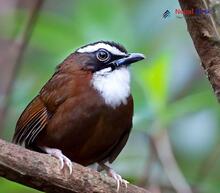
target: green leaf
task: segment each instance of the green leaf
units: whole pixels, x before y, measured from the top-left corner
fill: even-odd
[[[3,178],[0,178],[0,192],[3,193],[41,193],[40,191],[30,188],[14,182],[9,181]]]
[[[162,112],[162,111],[166,105],[167,101],[167,83],[168,67],[170,63],[170,54],[168,53],[163,53],[154,61],[146,67],[137,68],[136,72],[135,77],[141,85],[145,88],[145,92],[147,97],[151,102],[151,104],[157,112]]]

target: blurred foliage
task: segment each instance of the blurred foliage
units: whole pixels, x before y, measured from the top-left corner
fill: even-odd
[[[40,192],[34,189],[32,189],[28,187],[26,187],[17,183],[11,182],[6,180],[2,178],[0,180],[0,191],[3,193],[23,193],[27,192],[27,193],[29,192],[34,193],[38,193]]]
[[[61,62],[69,54],[82,45],[99,40],[112,40],[122,43],[129,51],[142,52],[146,55],[146,60],[131,67],[132,77],[132,91],[135,103],[134,127],[128,143],[123,151],[113,165],[116,170],[132,182],[139,183],[145,174],[143,168],[149,167],[151,146],[145,135],[156,135],[167,128],[178,164],[187,180],[199,193],[219,193],[220,163],[218,156],[219,143],[220,109],[210,86],[200,67],[199,60],[187,31],[184,20],[176,18],[172,11],[179,7],[176,0],[163,1],[155,0],[117,0],[107,1],[95,0],[91,1],[87,0],[78,1],[64,0],[46,0],[25,55],[23,63],[15,82],[5,129],[2,137],[7,140],[11,139],[17,119],[22,111],[31,99],[37,94],[39,90],[50,77],[54,71],[55,66]],[[23,30],[28,14],[28,10],[22,6],[18,9],[1,14],[0,27],[0,39],[10,39],[16,37]],[[1,179],[0,184],[0,192],[7,193],[33,193],[38,191]],[[154,178],[154,183],[159,186],[167,177],[162,168],[155,162],[148,172],[148,178]],[[168,8],[172,13],[169,18],[163,19],[162,15]],[[216,154],[214,161],[210,160]],[[170,183],[165,180],[168,187]]]

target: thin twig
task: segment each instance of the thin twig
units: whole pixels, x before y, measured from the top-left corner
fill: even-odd
[[[170,182],[177,193],[192,193],[191,187],[189,186],[178,165],[174,157],[170,143],[168,135],[166,130],[164,128],[164,130],[157,134],[158,135],[151,136],[152,141],[156,149],[158,157],[170,181]]]
[[[35,0],[32,8],[31,8],[29,16],[26,24],[22,33],[19,34],[12,45],[8,53],[10,56],[6,57],[7,60],[10,60],[8,61],[2,61],[2,65],[7,65],[8,62],[13,63],[12,68],[11,74],[8,74],[9,80],[5,90],[2,97],[3,97],[0,112],[0,128],[4,129],[4,123],[5,119],[8,109],[8,103],[12,90],[18,69],[19,69],[23,59],[24,53],[28,44],[33,31],[36,24],[37,18],[38,20],[39,13],[44,2],[44,0]]]

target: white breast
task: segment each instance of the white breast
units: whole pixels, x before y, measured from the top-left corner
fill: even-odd
[[[127,99],[130,94],[130,73],[127,67],[123,68],[122,68],[111,71],[110,72],[111,68],[107,68],[97,72],[93,74],[93,77],[91,82],[94,88],[99,91],[99,92],[104,99],[105,103],[110,106],[114,108],[122,104],[126,104],[127,103]]]

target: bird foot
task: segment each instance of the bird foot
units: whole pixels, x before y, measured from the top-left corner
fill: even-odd
[[[69,170],[69,173],[71,176],[72,172],[72,163],[70,159],[63,154],[61,150],[53,148],[45,147],[41,147],[41,149],[45,151],[48,154],[58,159],[59,159],[60,163],[60,170],[63,170],[64,166],[67,166]]]
[[[126,189],[127,189],[127,184],[129,184],[129,182],[121,177],[121,176],[114,171],[115,170],[109,169],[107,173],[108,175],[116,180],[117,186],[117,190],[116,188],[117,192],[119,192],[120,186],[120,185],[124,184]]]
[[[100,171],[104,169],[107,173],[108,175],[109,176],[115,179],[117,184],[117,192],[119,192],[120,188],[120,186],[124,184],[126,189],[127,189],[127,185],[130,183],[128,181],[124,179],[112,169],[108,166],[102,163],[99,163],[98,171]]]

